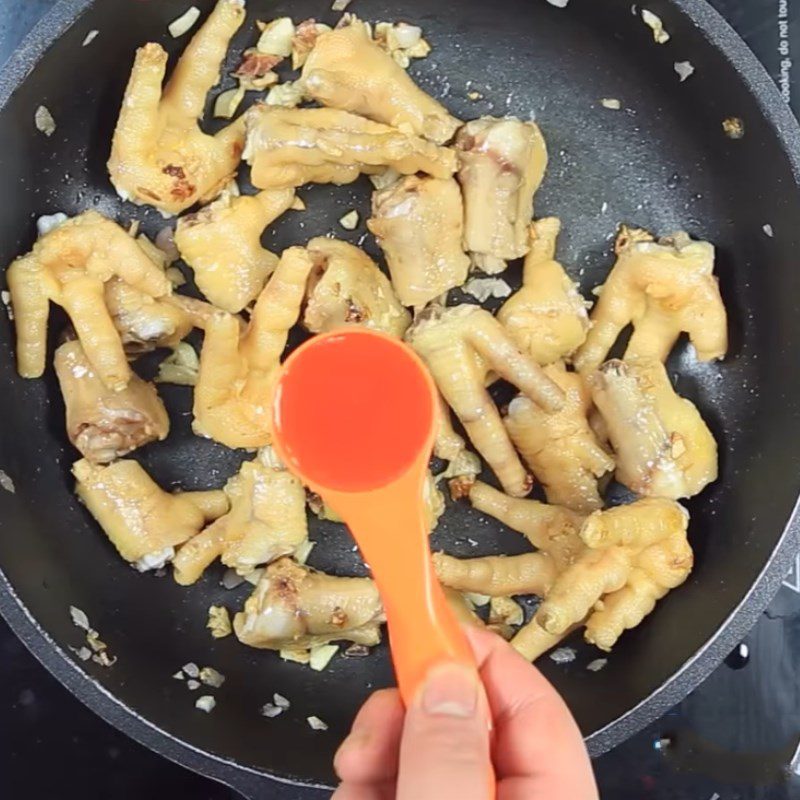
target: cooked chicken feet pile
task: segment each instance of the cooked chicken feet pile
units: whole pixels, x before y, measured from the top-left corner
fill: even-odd
[[[613,264],[591,312],[571,269],[556,258],[560,219],[533,219],[534,200],[547,168],[547,145],[539,125],[512,116],[461,121],[417,85],[405,68],[432,49],[415,25],[366,22],[346,13],[335,28],[312,20],[259,22],[263,35],[243,55],[233,77],[239,86],[217,96],[214,115],[231,120],[214,136],[201,129],[207,95],[219,81],[230,40],[246,19],[245,0],[218,0],[163,84],[168,54],[153,42],[136,52],[111,146],[108,177],[122,199],[180,218],[151,242],[135,222],[126,228],[91,209],[64,221],[49,216],[36,243],[6,270],[16,328],[18,372],[35,379],[46,371],[49,303],[63,306],[70,323],[53,359],[66,410],[66,436],[83,457],[72,466],[78,496],[124,560],[143,572],[171,564],[177,584],[194,585],[216,561],[256,587],[232,625],[240,642],[305,664],[332,641],[348,641],[361,650],[379,643],[384,608],[371,578],[328,575],[305,564],[312,553],[306,505],[332,524],[339,520],[282,465],[270,447],[271,404],[276,376],[294,331],[306,336],[357,324],[406,341],[423,358],[440,392],[435,456],[449,463],[426,481],[423,499],[432,531],[453,502],[521,533],[530,546],[518,555],[498,555],[483,538],[470,559],[437,551],[433,564],[460,621],[497,630],[531,661],[581,627],[587,641],[607,651],[690,574],[689,514],[676,501],[702,492],[718,475],[717,442],[695,403],[677,394],[665,364],[683,332],[700,360],[722,359],[727,351],[727,318],[714,269],[714,247],[680,232],[658,238],[643,229],[620,225]],[[160,347],[174,350],[155,380],[193,386],[193,396],[193,432],[228,448],[248,450],[234,475],[205,491],[165,492],[138,462],[123,457],[169,435],[170,419],[155,385],[138,376],[129,362]],[[296,190],[307,184],[367,184],[372,182],[371,215],[359,208],[339,219],[357,245],[316,224]],[[633,494],[624,505],[605,508],[606,483],[613,477]],[[174,291],[186,279],[172,264],[179,256],[190,269],[202,298]],[[464,300],[465,295],[507,297],[496,312]],[[303,230],[309,231],[280,253],[287,220]],[[631,335],[623,359],[606,359],[630,325]],[[199,356],[185,340],[197,327],[205,333]],[[528,615],[515,597],[539,596],[538,611]],[[250,168],[247,194],[235,182],[243,160]],[[267,93],[240,113],[246,91]],[[486,466],[503,491],[477,480]]]

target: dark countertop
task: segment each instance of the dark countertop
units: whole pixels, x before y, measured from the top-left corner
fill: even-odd
[[[636,737],[594,763],[603,797],[615,800],[789,800],[800,797],[800,687],[797,664],[800,653],[800,559],[782,590],[741,647],[690,697]],[[144,749],[89,712],[35,661],[0,621],[0,800],[69,800],[73,798],[136,800],[144,796],[220,800],[236,797],[232,791],[193,774]],[[777,17],[782,0],[712,0],[747,40],[786,92],[792,69],[782,48],[800,50],[800,0],[788,0],[789,34],[782,46]],[[55,0],[0,0],[0,63],[4,62],[17,43]]]

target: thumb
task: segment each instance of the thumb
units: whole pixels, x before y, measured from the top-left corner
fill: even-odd
[[[397,788],[397,800],[438,800],[451,797],[461,800],[487,800],[492,797],[493,775],[490,756],[490,710],[477,671],[455,663],[446,663],[433,668],[407,711],[401,743],[399,772]]]

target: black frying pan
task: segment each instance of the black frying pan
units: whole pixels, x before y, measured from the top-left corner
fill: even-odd
[[[602,282],[612,261],[609,238],[622,220],[663,233],[679,228],[718,244],[717,270],[731,318],[731,353],[723,364],[699,365],[681,348],[669,364],[679,392],[699,403],[721,445],[721,479],[690,504],[696,568],[687,585],[669,595],[639,629],[623,637],[604,670],[594,674],[584,668],[597,654],[576,640],[577,661],[563,667],[543,658],[542,669],[569,701],[595,755],[610,748],[674,704],[711,671],[754,621],[778,586],[795,549],[798,529],[791,522],[800,483],[800,316],[796,311],[800,294],[800,131],[763,69],[724,21],[702,0],[655,0],[647,5],[662,17],[673,39],[659,46],[625,0],[574,0],[562,11],[541,0],[411,0],[400,7],[385,0],[356,0],[352,9],[368,19],[405,19],[422,25],[434,53],[411,68],[418,81],[463,119],[488,114],[536,115],[548,141],[552,162],[537,201],[537,214],[557,214],[565,222],[559,254],[586,290]],[[297,797],[298,789],[279,789],[265,777],[310,784],[332,783],[331,759],[356,710],[373,689],[393,682],[385,648],[368,659],[336,659],[322,675],[239,645],[233,637],[213,642],[205,630],[206,610],[215,601],[238,607],[247,590],[225,591],[216,568],[190,590],[126,567],[71,493],[68,467],[76,456],[64,437],[63,409],[52,372],[43,381],[25,382],[14,373],[12,327],[0,314],[0,466],[15,479],[17,494],[0,491],[0,612],[39,658],[71,691],[113,724],[163,754],[253,796]],[[28,38],[0,79],[0,264],[31,247],[38,214],[94,208],[120,220],[139,219],[151,235],[163,225],[157,214],[122,203],[110,188],[104,162],[135,47],[147,41],[162,41],[174,55],[187,43],[168,38],[166,24],[185,10],[188,0],[65,0]],[[164,388],[175,431],[166,443],[148,446],[139,457],[161,484],[191,489],[220,486],[244,456],[190,435],[188,389]],[[363,180],[351,186],[302,189],[310,211],[281,220],[265,238],[273,251],[331,230],[359,242],[364,225],[348,236],[335,221],[354,205],[365,211],[369,187]],[[460,504],[450,508],[433,541],[460,555],[475,555],[465,537],[479,540],[481,553],[518,551],[520,538]],[[248,21],[233,43],[234,54],[255,40],[253,20],[287,14],[332,22],[328,0],[250,1]],[[66,646],[82,644],[68,614],[70,604],[84,609],[119,659],[111,670],[77,662]],[[194,710],[194,696],[170,675],[189,660],[214,666],[228,677],[209,716]],[[313,564],[343,574],[362,570],[346,535],[334,525],[318,523]],[[292,700],[291,712],[270,721],[257,712],[276,690]],[[46,104],[59,126],[50,139],[34,130],[34,109]],[[745,121],[746,135],[736,142],[723,136],[721,121],[732,114]],[[680,84],[672,63],[691,60],[697,72]],[[329,723],[329,732],[312,732],[304,720],[314,713]],[[625,111],[600,108],[602,97],[620,98]],[[92,28],[101,32],[88,48],[80,44]],[[479,103],[466,99],[469,88],[486,95]],[[207,13],[213,0],[197,3]]]

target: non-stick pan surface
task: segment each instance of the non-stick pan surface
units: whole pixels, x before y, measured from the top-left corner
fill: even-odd
[[[384,0],[356,0],[351,9],[371,20],[402,18],[422,26],[434,52],[410,68],[417,80],[461,118],[509,114],[537,118],[548,141],[551,165],[537,200],[537,215],[558,214],[564,222],[559,255],[586,292],[603,281],[612,262],[611,242],[617,223],[626,222],[664,233],[683,228],[718,245],[717,270],[731,319],[731,352],[723,364],[700,365],[682,346],[669,363],[679,391],[699,404],[721,445],[721,479],[690,504],[696,568],[688,584],[668,596],[640,628],[624,637],[600,673],[585,670],[598,653],[576,641],[577,659],[564,667],[544,658],[541,667],[570,703],[595,754],[614,745],[682,697],[715,666],[754,620],[784,575],[796,536],[789,522],[800,485],[800,315],[798,129],[763,71],[725,23],[700,0],[651,3],[673,38],[660,46],[626,0],[574,0],[563,10],[540,0],[411,0],[399,7]],[[366,659],[336,658],[323,674],[238,645],[234,637],[213,642],[204,627],[209,604],[239,607],[249,587],[226,592],[215,567],[191,589],[126,567],[72,494],[68,468],[77,455],[65,440],[62,403],[51,371],[43,381],[25,382],[14,373],[12,324],[0,314],[0,467],[14,479],[16,494],[0,491],[0,608],[15,630],[72,691],[121,728],[174,759],[255,793],[259,772],[308,783],[332,782],[331,756],[360,704],[372,690],[393,681],[385,648]],[[186,0],[66,0],[27,41],[0,83],[0,226],[0,264],[31,247],[37,215],[95,208],[121,221],[139,219],[149,235],[164,226],[159,214],[120,202],[109,183],[104,162],[135,47],[156,40],[176,55],[188,39],[171,40],[166,24],[185,10]],[[190,435],[190,390],[163,387],[174,426],[170,439],[141,451],[141,460],[163,486],[191,489],[220,486],[245,456]],[[284,216],[264,238],[273,251],[332,231],[377,253],[362,224],[349,234],[336,221],[353,206],[366,213],[370,186],[361,181],[342,188],[315,186],[300,190],[310,210]],[[521,538],[461,504],[451,505],[433,543],[461,555],[519,551]],[[333,22],[327,0],[249,1],[248,21],[232,45],[236,54],[255,40],[254,20],[285,14]],[[362,570],[349,538],[333,524],[314,524],[312,564],[344,575]],[[211,715],[194,710],[194,696],[171,675],[187,661],[214,666],[228,677]],[[83,609],[119,660],[110,670],[76,661],[66,647],[82,643],[67,611],[71,604]],[[276,690],[292,700],[291,710],[276,720],[257,713]],[[34,111],[42,103],[51,110],[58,128],[49,139],[34,128]],[[744,120],[745,137],[734,141],[723,135],[722,120],[732,115]],[[673,62],[691,60],[695,74],[681,84]],[[314,733],[305,722],[309,714],[324,718],[331,730]],[[623,110],[605,109],[601,98],[619,98]],[[100,33],[88,47],[80,44],[94,28]],[[473,103],[466,94],[474,89],[485,97]]]

